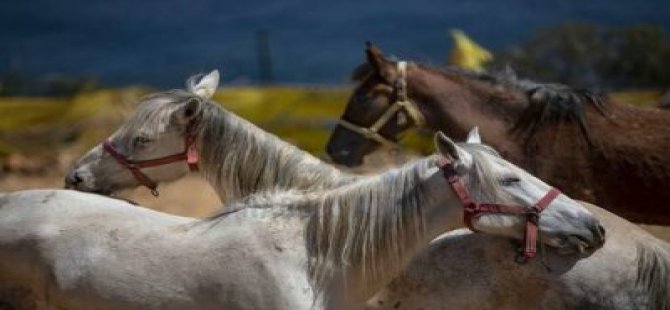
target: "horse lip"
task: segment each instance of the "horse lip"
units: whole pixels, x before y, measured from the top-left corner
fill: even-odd
[[[574,234],[568,235],[560,236],[560,240],[555,246],[560,254],[564,255],[579,254],[583,255],[599,248],[604,244],[602,240],[590,240],[587,238],[580,235]]]

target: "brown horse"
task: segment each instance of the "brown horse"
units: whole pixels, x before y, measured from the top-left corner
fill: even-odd
[[[593,202],[636,222],[665,225],[670,224],[670,114],[656,109],[635,107],[616,103],[585,90],[576,90],[562,85],[537,83],[526,80],[518,80],[511,70],[496,74],[480,74],[451,68],[438,69],[412,63],[397,62],[386,59],[378,48],[368,44],[367,62],[356,69],[352,77],[358,84],[349,101],[340,123],[334,130],[326,149],[335,162],[352,166],[362,164],[363,157],[383,145],[397,142],[401,133],[412,127],[423,127],[443,131],[452,137],[463,138],[471,127],[479,126],[484,141],[499,150],[507,159],[521,166],[576,198]]]

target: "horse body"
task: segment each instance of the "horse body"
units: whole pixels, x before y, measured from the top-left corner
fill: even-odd
[[[4,196],[0,208],[0,270],[1,282],[28,289],[34,294],[29,297],[41,302],[36,308],[62,307],[72,309],[242,309],[308,309],[313,297],[304,271],[306,262],[304,246],[299,246],[303,235],[302,226],[286,221],[278,223],[269,217],[245,217],[243,221],[237,221],[246,211],[232,215],[214,228],[207,225],[197,225],[197,220],[169,215],[136,206],[117,200],[78,192],[45,190],[19,192]]]
[[[670,157],[666,155],[670,147],[670,114],[649,108],[641,108],[613,103],[609,103],[606,111],[608,118],[603,117],[591,108],[585,114],[593,147],[582,146],[580,160],[587,163],[590,170],[577,166],[565,168],[573,170],[573,174],[562,178],[560,183],[569,186],[570,181],[587,179],[591,182],[581,184],[582,188],[591,188],[591,197],[583,195],[584,199],[595,202],[632,221],[651,224],[670,225],[670,208],[666,202],[670,200],[670,192],[662,189],[670,183]],[[552,158],[548,158],[543,175],[560,174],[564,167],[552,167]],[[549,126],[536,138],[539,140],[551,137]],[[538,157],[542,158],[550,149],[538,151]],[[566,147],[579,147],[573,138],[572,144],[566,143]],[[570,139],[565,135],[554,147]],[[574,182],[572,186],[580,186],[579,182]],[[559,162],[558,157],[553,162]],[[576,188],[572,192],[578,192]]]
[[[506,158],[578,199],[591,201],[635,222],[670,225],[670,209],[665,201],[670,201],[670,191],[665,190],[670,182],[670,158],[666,155],[670,147],[670,114],[654,109],[634,107],[608,102],[588,92],[574,90],[561,85],[541,84],[518,79],[509,72],[496,75],[478,74],[456,70],[440,70],[410,63],[407,67],[407,89],[410,98],[424,114],[426,126],[457,138],[463,137],[472,126],[480,126],[484,141],[492,145]],[[353,94],[342,118],[363,127],[370,126],[389,104],[397,91],[391,87],[397,76],[395,63],[385,59],[378,49],[372,47],[368,49],[368,63],[354,73],[361,82]],[[353,165],[361,164],[362,157],[380,145],[375,142],[339,125],[334,131],[328,146],[329,153],[336,162]],[[397,139],[398,134],[414,125],[396,116],[382,127],[380,133],[388,139]]]
[[[495,236],[471,233],[463,230],[448,233],[433,241],[409,266],[404,272],[367,304],[369,309],[604,309],[668,309],[670,305],[670,284],[667,280],[670,275],[670,245],[653,237],[638,227],[606,211],[591,205],[585,205],[601,219],[608,232],[608,240],[604,246],[587,257],[568,257],[557,254],[555,250],[547,248],[542,263],[538,261],[527,265],[518,265],[501,254],[515,246]],[[648,272],[656,275],[655,281],[649,282],[643,279]]]
[[[58,190],[32,190],[5,195],[0,201],[0,283],[31,293],[25,297],[35,303],[31,308],[110,309],[310,309],[314,295],[307,274],[308,261],[304,243],[304,216],[283,217],[278,209],[245,209],[211,220],[204,221],[169,215],[135,206],[122,201],[84,193]],[[589,207],[602,218],[609,235],[607,244],[586,257],[560,255],[547,248],[546,259],[550,272],[537,260],[525,265],[514,263],[511,253],[516,245],[508,239],[472,233],[462,230],[446,234],[435,240],[410,263],[399,276],[368,302],[367,309],[520,309],[667,309],[670,265],[670,253],[667,245],[621,219],[595,207]],[[656,252],[660,260],[644,261],[634,250],[641,248]],[[646,271],[657,276],[649,284],[641,277]],[[654,289],[660,293],[654,300]]]

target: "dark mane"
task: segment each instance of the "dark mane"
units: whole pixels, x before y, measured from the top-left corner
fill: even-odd
[[[566,85],[551,83],[541,83],[527,79],[519,79],[513,70],[509,67],[497,72],[483,73],[452,67],[446,67],[438,71],[450,76],[457,76],[472,80],[487,82],[493,85],[523,92],[528,100],[528,107],[520,115],[510,130],[511,133],[519,136],[527,142],[536,134],[537,130],[544,126],[563,122],[576,124],[579,128],[588,145],[592,145],[584,115],[585,110],[588,105],[592,106],[602,115],[606,117],[605,109],[606,101],[602,95],[591,90],[573,88]]]
[[[607,117],[605,112],[606,102],[604,97],[589,90],[583,89],[573,89],[564,85],[552,84],[541,84],[536,88],[526,92],[528,99],[528,106],[521,114],[514,125],[510,130],[511,133],[516,134],[523,138],[527,141],[534,136],[538,129],[546,125],[561,123],[572,123],[577,125],[588,145],[592,146],[586,121],[584,115],[586,109],[589,105],[595,108],[602,116]]]

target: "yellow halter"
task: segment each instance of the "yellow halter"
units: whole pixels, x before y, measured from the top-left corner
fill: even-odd
[[[399,76],[395,84],[396,96],[396,101],[369,127],[363,127],[352,123],[344,119],[339,119],[339,124],[346,128],[359,134],[366,138],[377,142],[385,146],[394,148],[398,145],[393,141],[381,135],[379,131],[393,116],[396,113],[402,109],[404,109],[412,120],[415,126],[420,127],[425,124],[425,119],[417,105],[410,101],[407,95],[407,89],[406,72],[407,62],[401,60],[397,65]]]

